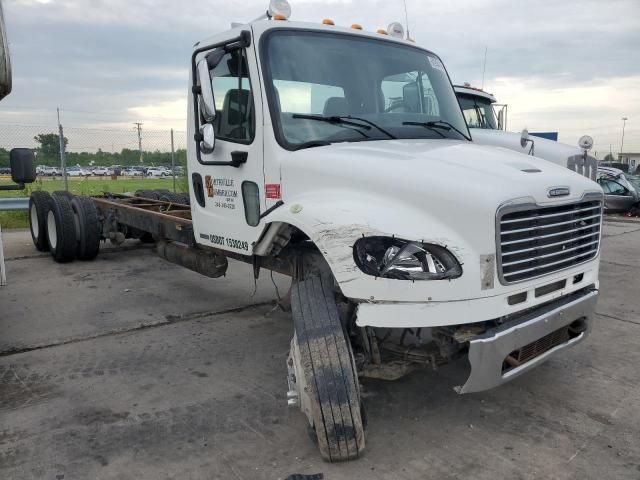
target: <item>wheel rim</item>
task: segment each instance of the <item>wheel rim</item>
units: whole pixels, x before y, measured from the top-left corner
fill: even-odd
[[[33,203],[30,209],[30,220],[31,230],[33,235],[36,240],[39,236],[39,225],[36,205]]]
[[[53,211],[49,211],[47,219],[47,225],[49,242],[52,249],[55,249],[57,244],[57,230],[56,226],[55,217]]]

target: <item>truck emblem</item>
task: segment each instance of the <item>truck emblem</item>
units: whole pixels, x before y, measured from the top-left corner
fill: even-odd
[[[548,197],[552,198],[556,197],[567,196],[571,193],[569,187],[553,187],[548,190]]]

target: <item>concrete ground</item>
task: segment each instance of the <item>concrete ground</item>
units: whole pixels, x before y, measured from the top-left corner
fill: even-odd
[[[333,465],[323,462],[306,432],[306,420],[300,412],[286,408],[285,361],[292,329],[288,314],[273,309],[275,287],[265,271],[255,289],[248,266],[232,263],[227,278],[209,279],[157,259],[148,247],[103,252],[95,262],[60,265],[34,251],[28,232],[4,232],[9,285],[0,289],[0,479],[283,479],[294,473],[323,473],[325,479],[640,479],[640,469],[640,223],[618,220],[606,223],[601,268],[602,293],[592,335],[585,342],[506,386],[484,393],[459,396],[452,391],[467,371],[463,361],[434,371],[419,371],[397,382],[365,381],[363,390],[369,418],[366,456],[352,463]],[[287,280],[276,277],[282,294]]]

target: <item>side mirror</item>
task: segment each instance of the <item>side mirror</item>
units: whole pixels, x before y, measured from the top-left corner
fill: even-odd
[[[36,180],[35,159],[33,151],[26,148],[15,148],[10,151],[10,158],[11,174],[13,182],[20,184],[32,183]]]
[[[199,97],[200,103],[200,109],[204,119],[207,122],[212,122],[216,116],[216,111],[214,98],[211,79],[209,71],[209,63],[205,57],[198,62],[197,67],[198,80],[200,88],[200,93]]]
[[[527,129],[523,129],[521,133],[520,142],[521,147],[524,149],[529,141],[529,136],[528,131]]]
[[[209,123],[201,125],[200,130],[201,137],[200,144],[200,148],[201,152],[205,154],[209,154],[213,152],[215,147],[215,133],[213,125]]]
[[[422,106],[420,101],[420,97],[417,83],[415,82],[404,84],[403,89],[403,99],[405,107],[408,111],[413,112],[422,112]]]

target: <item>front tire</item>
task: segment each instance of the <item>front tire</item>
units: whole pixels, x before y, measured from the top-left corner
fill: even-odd
[[[358,458],[365,447],[365,436],[362,418],[359,387],[352,354],[340,320],[330,279],[313,276],[303,280],[293,282],[291,293],[291,305],[295,330],[293,355],[300,357],[293,361],[303,370],[295,372],[297,376],[305,375],[302,384],[306,387],[298,390],[301,406],[308,406],[307,415],[317,438],[319,450],[323,458],[330,462],[346,461]]]

